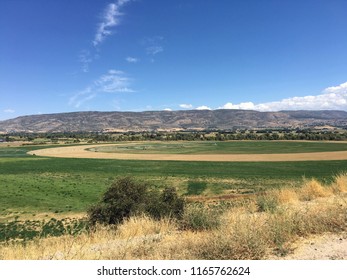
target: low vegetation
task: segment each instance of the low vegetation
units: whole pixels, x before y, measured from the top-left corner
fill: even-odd
[[[47,221],[43,220],[26,220],[24,221],[16,220],[6,223],[0,223],[0,242],[13,242],[11,241],[19,242],[23,242],[24,245],[28,241],[33,240],[39,238],[43,238],[56,236],[69,235],[75,236],[79,234],[88,230],[88,221],[85,219],[68,218],[58,219],[52,218]]]
[[[74,236],[68,234],[58,237],[36,238],[23,244],[22,242],[4,242],[0,247],[0,259],[263,259],[272,254],[279,255],[285,255],[290,253],[292,249],[291,245],[298,237],[329,232],[338,232],[346,230],[347,218],[347,203],[346,199],[347,185],[347,175],[338,175],[332,182],[324,184],[314,179],[310,180],[304,180],[301,187],[288,186],[284,188],[264,191],[260,196],[248,196],[242,199],[210,202],[205,204],[193,202],[186,203],[182,215],[178,218],[171,215],[162,215],[154,217],[147,211],[134,211],[132,215],[126,215],[115,225],[107,225],[103,219],[100,223],[95,223],[94,229]],[[113,187],[118,186],[126,180],[133,184],[132,190],[142,187],[138,182],[123,178],[117,181]],[[113,195],[118,192],[110,189],[104,193],[102,203],[106,203],[105,198],[109,194]],[[164,196],[164,192],[158,194]]]

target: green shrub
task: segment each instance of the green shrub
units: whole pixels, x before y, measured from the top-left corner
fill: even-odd
[[[172,217],[180,219],[184,212],[185,203],[183,199],[179,197],[174,187],[167,187],[160,193],[151,193],[148,205],[147,204],[146,212],[155,219],[159,219],[165,217]]]
[[[104,194],[100,202],[89,209],[88,212],[89,221],[93,226],[97,223],[106,224],[118,224],[128,217],[141,214],[147,214],[154,218],[159,219],[166,216],[177,218],[182,216],[184,208],[184,200],[178,196],[174,188],[166,188],[161,192],[154,189],[142,182],[137,181],[130,177],[125,177],[116,180],[108,190]]]

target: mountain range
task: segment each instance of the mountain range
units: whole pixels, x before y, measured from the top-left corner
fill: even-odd
[[[247,129],[282,128],[347,127],[347,111],[328,110],[310,111],[306,110],[294,111],[264,112],[249,110],[198,110],[164,111],[126,112],[100,112],[96,111],[33,115],[27,116],[23,116],[8,120],[0,121],[0,133],[16,133],[20,132],[35,133],[60,132],[96,132],[117,131],[121,132],[130,131],[157,131],[164,130],[168,131],[191,130],[224,130]]]

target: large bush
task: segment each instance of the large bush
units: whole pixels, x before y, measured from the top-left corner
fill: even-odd
[[[136,180],[130,177],[117,179],[108,190],[104,193],[100,202],[93,206],[88,211],[89,220],[94,226],[96,223],[107,224],[118,224],[128,217],[140,214],[146,214],[156,219],[159,219],[163,217],[181,218],[184,210],[184,200],[178,196],[174,188],[166,188],[162,191],[156,190],[147,184]]]

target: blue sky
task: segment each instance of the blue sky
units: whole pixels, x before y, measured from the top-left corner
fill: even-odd
[[[108,111],[182,110],[191,109],[251,109],[265,111],[304,109],[347,109],[347,0],[229,0],[88,0],[0,0],[0,121],[22,115],[93,110]]]

